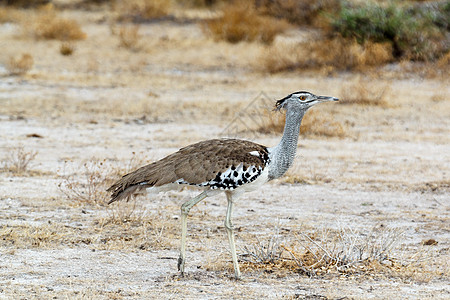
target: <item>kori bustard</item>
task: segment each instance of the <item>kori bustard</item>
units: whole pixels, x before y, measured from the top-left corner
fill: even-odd
[[[244,192],[255,190],[266,182],[283,176],[292,164],[295,156],[302,118],[307,110],[314,105],[322,102],[339,100],[333,97],[318,96],[305,91],[299,91],[291,94],[277,101],[275,105],[276,110],[286,109],[286,119],[283,135],[278,145],[271,148],[245,140],[233,139],[216,139],[204,141],[190,145],[160,160],[142,167],[124,176],[107,190],[112,193],[110,203],[147,191],[154,193],[176,189],[183,185],[191,185],[203,189],[202,193],[181,205],[181,244],[178,262],[178,270],[184,275],[185,263],[185,249],[187,229],[187,216],[191,208],[205,198],[224,191],[228,202],[225,220],[225,226],[228,237],[236,279],[240,279],[240,272],[237,258],[231,219],[234,201]]]

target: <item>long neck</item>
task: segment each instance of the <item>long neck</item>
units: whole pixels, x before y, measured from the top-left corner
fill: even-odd
[[[289,111],[289,109],[286,113],[286,120],[283,135],[280,142],[276,147],[270,148],[270,157],[271,161],[269,171],[269,178],[270,180],[278,178],[283,176],[293,163],[296,152],[300,129],[301,122],[304,115],[305,111]]]

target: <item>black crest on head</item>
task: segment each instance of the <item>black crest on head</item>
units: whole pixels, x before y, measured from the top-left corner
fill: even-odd
[[[274,109],[274,111],[279,111],[284,107],[285,101],[291,97],[293,95],[291,94],[281,99],[276,101]]]
[[[292,93],[285,97],[281,99],[276,101],[275,107],[274,110],[276,111],[280,111],[284,106],[286,100],[292,97],[292,95],[297,94],[303,93],[310,94],[309,92],[303,91],[300,91]]]

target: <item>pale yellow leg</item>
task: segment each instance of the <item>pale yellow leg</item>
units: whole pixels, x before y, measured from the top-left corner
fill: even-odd
[[[185,256],[185,250],[187,230],[187,216],[191,208],[197,204],[199,202],[208,196],[208,195],[207,191],[205,191],[200,194],[194,198],[184,203],[181,207],[181,217],[182,229],[181,240],[180,255],[178,261],[178,269],[181,273],[182,275],[184,274]]]
[[[236,279],[240,279],[242,277],[241,276],[237,259],[233,230],[233,225],[232,227],[231,219],[233,207],[233,203],[232,194],[227,192],[226,194],[228,203],[227,207],[227,211],[225,221],[225,227],[227,231],[232,257]]]

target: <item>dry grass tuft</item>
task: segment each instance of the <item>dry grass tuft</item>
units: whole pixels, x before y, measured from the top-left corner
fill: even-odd
[[[415,254],[405,259],[398,246],[402,239],[402,232],[397,229],[379,227],[367,232],[357,232],[350,229],[342,229],[336,232],[324,231],[309,235],[301,233],[293,234],[294,240],[287,245],[282,241],[282,237],[277,233],[269,238],[268,243],[262,243],[258,240],[256,245],[244,247],[245,253],[239,256],[245,262],[241,264],[243,271],[262,270],[267,273],[274,273],[278,276],[284,276],[289,272],[304,274],[311,277],[333,273],[346,275],[355,274],[376,276],[388,273],[390,275],[404,276],[405,272],[421,272],[422,263],[430,258],[423,254],[419,255]]]
[[[105,190],[117,179],[144,164],[144,157],[133,152],[131,158],[128,163],[121,167],[113,166],[110,161],[105,160],[101,161],[94,158],[78,166],[66,164],[61,175],[62,181],[58,186],[63,194],[69,199],[85,203],[100,205],[105,205],[110,196]],[[111,213],[114,219],[118,218],[123,220],[127,218],[126,216],[134,214],[134,209],[125,205],[118,205]],[[81,175],[79,172],[81,169]]]
[[[32,29],[34,36],[39,39],[54,39],[64,41],[82,40],[86,38],[86,34],[81,30],[79,23],[75,20],[63,18],[59,17],[51,7],[40,12],[33,22]]]
[[[13,148],[9,149],[9,154],[5,159],[3,163],[3,170],[10,172],[14,174],[22,174],[27,172],[31,162],[33,161],[38,153],[37,151],[26,151],[23,146]]]
[[[370,83],[366,80],[364,80],[360,77],[351,83],[344,84],[341,90],[342,99],[341,100],[342,104],[352,104],[372,106],[388,107],[392,107],[394,104],[387,102],[387,95],[389,92],[390,87],[386,84],[376,84]]]
[[[340,11],[341,0],[329,0],[325,1],[321,0],[258,0],[256,2],[260,10],[266,14],[282,19],[286,20],[293,24],[320,27],[328,21],[323,16],[325,12]]]
[[[118,15],[118,21],[131,21],[140,22],[167,17],[172,9],[171,1],[161,0],[132,0],[128,1],[122,0],[113,2],[113,9]]]
[[[92,204],[104,204],[109,196],[106,191],[107,185],[107,176],[110,172],[105,163],[105,161],[93,160],[86,162],[74,169],[70,175],[66,174],[66,165],[64,168],[64,172],[61,176],[63,180],[58,186],[65,196],[69,199]],[[82,170],[81,178],[78,173],[73,173],[74,170]]]
[[[24,53],[18,56],[14,56],[10,57],[6,64],[6,68],[9,72],[10,75],[22,75],[26,73],[31,70],[34,64],[34,61],[33,56],[27,53]]]
[[[140,202],[137,201],[136,197],[134,197],[128,201],[117,201],[107,206],[108,218],[104,222],[110,223],[121,224],[133,222],[136,223],[144,222],[146,211],[141,207]]]
[[[130,26],[122,26],[119,30],[118,35],[120,42],[120,46],[124,47],[131,50],[138,50],[140,46],[139,44],[140,42],[141,36],[139,32],[140,27],[137,25],[134,25]]]
[[[224,6],[222,10],[222,16],[215,19],[205,21],[203,28],[217,40],[224,40],[233,43],[237,43],[241,41],[256,41],[268,44],[272,43],[276,35],[284,31],[288,28],[288,24],[285,21],[276,19],[272,17],[262,15],[257,11],[253,5],[247,2],[236,2]]]
[[[68,56],[72,55],[75,49],[74,45],[72,43],[68,42],[62,42],[60,46],[60,54],[62,54],[64,56]]]
[[[10,246],[15,248],[13,249],[28,248],[47,248],[63,244],[61,243],[68,240],[75,234],[70,229],[60,224],[48,223],[42,223],[42,224],[34,226],[28,224],[24,224],[11,226],[5,225],[0,227],[0,240],[2,240],[5,246]]]
[[[19,9],[8,7],[4,7],[0,6],[0,24],[5,23],[11,22],[12,23],[18,22],[23,19],[24,15],[23,11]]]
[[[262,58],[264,70],[274,73],[278,72],[299,70],[312,69],[324,69],[328,72],[340,70],[352,70],[363,71],[369,68],[383,65],[393,60],[392,51],[392,46],[387,43],[381,44],[379,43],[367,42],[362,45],[358,44],[355,40],[338,38],[332,39],[321,39],[314,41],[310,41],[295,45],[275,45],[269,48],[262,54]]]

